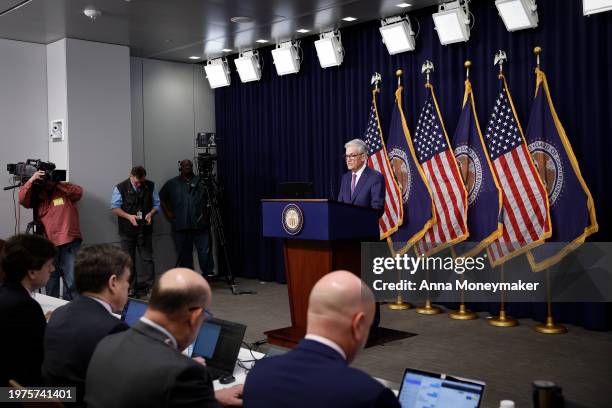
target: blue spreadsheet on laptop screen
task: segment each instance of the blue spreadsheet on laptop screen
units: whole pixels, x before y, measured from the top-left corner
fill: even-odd
[[[400,405],[404,408],[476,408],[480,405],[483,387],[477,384],[473,384],[429,376],[416,373],[407,372],[404,378],[399,397]]]
[[[204,323],[201,328],[197,338],[193,346],[192,356],[199,356],[210,359],[214,356],[215,351],[221,330],[221,326],[211,323]]]
[[[124,318],[125,323],[130,327],[134,325],[144,314],[147,307],[147,304],[143,302],[133,300],[129,300],[125,313]]]

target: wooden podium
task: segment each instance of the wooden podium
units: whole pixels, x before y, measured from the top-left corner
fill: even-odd
[[[279,346],[292,348],[305,336],[308,300],[312,287],[324,275],[333,270],[345,269],[360,275],[361,268],[360,247],[362,241],[378,241],[379,237],[378,219],[381,211],[323,199],[304,199],[298,200],[262,199],[263,237],[283,238],[283,248],[292,326],[265,332],[268,342]]]

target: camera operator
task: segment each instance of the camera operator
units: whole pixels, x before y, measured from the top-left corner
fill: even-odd
[[[131,171],[129,178],[116,185],[111,198],[111,210],[118,218],[118,226],[122,249],[128,253],[132,259],[132,263],[135,268],[136,262],[135,256],[137,247],[143,263],[143,281],[133,273],[130,278],[130,296],[146,297],[153,284],[155,276],[152,241],[153,225],[153,218],[160,208],[160,200],[154,183],[146,179],[146,169],[142,166],[136,166]]]
[[[201,271],[206,276],[209,265],[209,226],[208,217],[204,210],[204,193],[200,178],[193,173],[193,164],[190,160],[186,159],[179,163],[179,175],[167,181],[160,191],[161,205],[165,215],[172,225],[172,232],[177,255],[176,266],[193,269],[193,249],[194,243],[196,248]]]
[[[64,299],[71,300],[74,289],[74,266],[75,256],[82,242],[80,228],[78,210],[75,203],[81,199],[83,191],[80,186],[71,183],[53,181],[45,171],[41,170],[35,172],[32,176],[19,190],[19,203],[26,208],[33,208],[36,212],[35,216],[44,228],[45,235],[57,248],[56,264],[58,268],[53,272],[46,286],[46,294],[50,296],[59,297],[59,283],[62,274],[66,287],[63,294]]]

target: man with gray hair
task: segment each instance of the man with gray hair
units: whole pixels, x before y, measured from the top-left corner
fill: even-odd
[[[381,210],[381,216],[384,209],[385,195],[385,182],[382,174],[367,166],[367,145],[362,139],[353,139],[345,144],[345,158],[347,167],[349,171],[343,175],[340,190],[338,197],[338,201]]]
[[[310,294],[308,307],[306,336],[294,349],[283,355],[259,360],[247,377],[244,390],[245,406],[252,408],[285,407],[299,408],[318,407],[372,408],[377,407],[399,408],[399,404],[393,392],[364,372],[349,366],[366,344],[375,312],[374,297],[369,287],[354,274],[347,271],[336,271],[323,276],[315,285]]]

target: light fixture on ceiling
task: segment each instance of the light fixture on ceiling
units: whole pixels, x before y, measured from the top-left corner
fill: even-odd
[[[320,34],[320,39],[314,42],[317,54],[321,67],[324,68],[341,65],[344,57],[344,49],[341,42],[340,31],[332,31]]]
[[[226,59],[222,58],[218,58],[213,60],[208,60],[206,65],[204,67],[206,73],[206,77],[208,80],[211,88],[213,89],[230,85],[231,81],[230,76],[230,71],[229,66]]]
[[[412,4],[404,2],[403,3],[397,4],[396,7],[403,8],[411,7],[412,5]]]
[[[102,12],[96,9],[92,8],[87,8],[83,10],[83,14],[92,20],[95,20],[102,15]]]
[[[348,16],[341,19],[344,21],[349,22],[356,21],[357,19],[357,18],[350,16]]]
[[[408,51],[413,51],[415,48],[415,36],[408,18],[397,16],[381,20],[381,27],[379,28],[384,44],[385,44],[390,55],[394,55],[400,53]]]
[[[306,33],[311,32],[309,31],[311,30],[307,29],[302,28],[302,29],[295,30],[299,33]]]
[[[272,50],[273,63],[274,63],[277,73],[280,76],[293,73],[297,73],[299,72],[301,60],[299,54],[299,42],[286,41],[277,45],[276,49]]]
[[[583,15],[587,16],[593,14],[607,11],[612,10],[612,0],[583,0]]]
[[[502,19],[508,31],[510,32],[524,29],[537,27],[538,23],[538,15],[535,0],[496,0],[495,4]]]
[[[456,0],[439,5],[438,12],[432,15],[434,21],[435,27],[442,45],[468,41],[470,36],[470,24],[468,4],[468,0]]]
[[[253,50],[240,53],[238,58],[234,59],[234,62],[240,78],[243,83],[254,81],[261,79],[261,66],[258,52]]]
[[[255,42],[263,44],[268,43],[269,41],[265,39],[259,39],[255,41]]]
[[[234,23],[249,23],[253,21],[254,20],[250,17],[246,16],[235,16],[230,18],[230,21]]]

